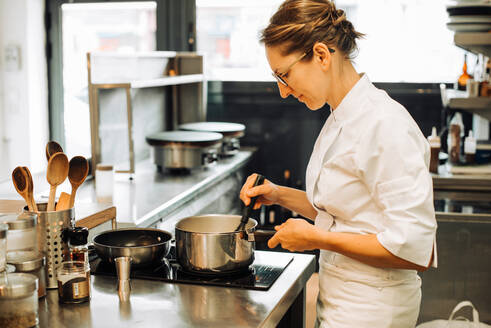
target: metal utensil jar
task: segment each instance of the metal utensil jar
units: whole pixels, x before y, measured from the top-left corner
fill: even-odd
[[[256,230],[257,221],[250,218],[243,231],[235,231],[241,220],[241,216],[237,215],[204,215],[184,218],[177,223],[175,228],[176,252],[178,261],[185,270],[198,273],[219,274],[238,272],[246,270],[251,265],[254,260],[254,242],[259,238],[270,238],[275,232],[271,231]]]
[[[62,231],[66,228],[73,228],[75,224],[75,212],[74,208],[57,211],[46,211],[47,207],[47,203],[39,203],[37,204],[39,212],[37,228],[37,238],[38,250],[46,255],[46,264],[45,268],[46,272],[46,288],[51,289],[58,289],[56,273],[58,268],[65,257],[68,258],[69,253],[68,244],[61,239]],[[31,214],[26,207],[24,207],[24,211]]]
[[[6,249],[7,247],[6,242],[8,226],[5,224],[0,223],[0,272],[4,271],[6,267]]]

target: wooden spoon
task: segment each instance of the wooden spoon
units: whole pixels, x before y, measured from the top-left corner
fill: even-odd
[[[27,178],[25,172],[22,167],[17,166],[13,171],[12,174],[12,180],[15,188],[18,193],[24,198],[29,209],[32,213],[33,209],[32,204],[30,203],[28,195],[28,185]]]
[[[70,160],[69,164],[69,168],[68,177],[72,187],[72,191],[70,197],[70,208],[74,207],[75,195],[78,188],[85,180],[88,174],[89,166],[88,162],[85,157],[81,156],[75,156]]]
[[[28,192],[28,199],[31,204],[34,211],[34,212],[38,212],[38,208],[34,198],[33,195],[33,181],[32,176],[29,169],[27,169],[29,168],[24,166],[23,169],[27,178]]]
[[[66,178],[68,176],[69,164],[67,156],[63,152],[58,152],[50,156],[48,161],[47,174],[47,180],[50,185],[50,191],[47,209],[47,211],[53,211],[55,208],[55,202],[56,190],[57,186],[61,184]]]
[[[46,146],[46,150],[45,151],[47,160],[49,161],[50,157],[54,154],[58,152],[59,152],[63,153],[63,149],[57,142],[53,141],[49,141]]]

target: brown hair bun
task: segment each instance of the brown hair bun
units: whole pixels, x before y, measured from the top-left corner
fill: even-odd
[[[346,19],[345,11],[337,9],[334,3],[328,0],[287,0],[280,5],[276,12],[271,18],[268,26],[262,31],[260,41],[269,46],[285,45],[284,51],[284,55],[286,55],[300,50],[307,53],[306,59],[310,59],[312,55],[310,51],[316,42],[323,42],[330,46],[334,46],[345,55],[346,58],[353,58],[357,50],[356,40],[365,35],[355,30],[352,23]]]

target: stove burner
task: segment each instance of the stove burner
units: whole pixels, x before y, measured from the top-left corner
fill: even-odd
[[[243,270],[224,272],[202,272],[190,270],[185,269],[180,267],[180,264],[176,272],[179,274],[192,276],[202,278],[202,277],[215,278],[239,278],[244,276],[253,275],[255,274],[254,268],[250,267]]]
[[[282,260],[275,264],[254,262],[247,270],[232,273],[220,274],[205,274],[198,272],[190,272],[183,269],[174,257],[172,259],[173,250],[172,247],[169,255],[171,258],[164,258],[161,264],[157,266],[144,268],[139,268],[131,271],[130,277],[133,279],[140,279],[155,280],[173,283],[179,283],[220,286],[250,289],[257,290],[268,290],[289,264],[293,260],[293,256],[286,257],[282,257]],[[91,274],[117,277],[115,266],[100,259],[91,257],[90,265],[91,269]]]

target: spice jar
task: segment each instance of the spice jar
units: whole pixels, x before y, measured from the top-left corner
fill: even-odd
[[[0,279],[0,327],[5,328],[16,328],[33,327],[38,324],[38,299],[37,295],[38,281],[37,277],[33,275],[24,273],[10,273],[4,278]]]
[[[89,265],[88,250],[88,238],[89,232],[88,228],[84,227],[77,227],[66,230],[67,236],[71,261],[82,261]]]
[[[7,235],[8,225],[0,223],[0,272],[4,272],[6,265],[6,254],[7,246],[6,241],[7,241],[6,237]]]
[[[36,232],[37,214],[30,214],[24,213],[19,215],[6,215],[0,216],[0,221],[8,225],[7,246],[7,251],[26,250],[36,250],[37,237]]]
[[[46,280],[45,265],[46,261],[43,255],[33,251],[15,251],[7,253],[7,262],[15,267],[15,271],[18,272],[29,273],[35,275],[38,279],[38,297],[40,298],[46,296]]]
[[[90,266],[84,262],[78,261],[66,261],[61,263],[61,265],[57,271],[58,288],[59,302],[64,303],[81,303],[90,300]]]

